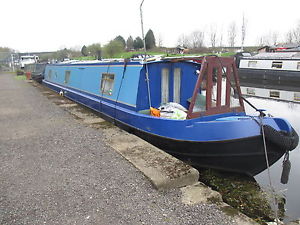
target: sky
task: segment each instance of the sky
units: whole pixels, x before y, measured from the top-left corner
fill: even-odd
[[[75,48],[79,49],[84,45],[95,43],[107,44],[111,40],[120,35],[127,39],[130,35],[134,38],[141,35],[140,13],[139,8],[141,0],[43,0],[0,0],[0,47],[9,47],[21,52],[48,51],[54,51],[65,48]],[[277,32],[280,40],[284,39],[285,33],[296,27],[300,19],[300,0],[288,0],[284,1],[274,0],[252,0],[248,1],[228,0],[212,0],[208,1],[198,0],[144,0],[143,9],[144,28],[145,32],[149,29],[153,30],[156,39],[161,39],[164,47],[176,47],[180,35],[184,34],[186,36],[197,30],[204,31],[206,44],[209,45],[209,33],[212,28],[217,30],[217,38],[222,32],[224,45],[228,45],[227,36],[229,25],[234,21],[237,27],[236,45],[241,45],[240,37],[243,14],[246,20],[246,30],[245,45],[257,45],[259,37],[268,35],[273,32]]]

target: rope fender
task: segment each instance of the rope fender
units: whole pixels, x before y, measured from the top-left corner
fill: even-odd
[[[272,127],[268,125],[263,125],[264,130],[266,139],[271,142],[282,148],[287,151],[290,151],[296,148],[299,142],[299,137],[294,128],[291,129],[293,130],[289,133],[278,131]]]

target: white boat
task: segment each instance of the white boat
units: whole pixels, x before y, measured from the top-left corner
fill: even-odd
[[[268,52],[264,52],[253,56],[243,57],[240,59],[239,66],[239,71],[240,79],[260,79],[274,81],[287,82],[291,83],[292,82],[300,82],[300,52],[278,52],[272,53]]]
[[[23,55],[25,56],[21,56],[19,62],[20,68],[23,69],[24,69],[25,65],[29,64],[33,64],[38,62],[39,58],[37,55]]]

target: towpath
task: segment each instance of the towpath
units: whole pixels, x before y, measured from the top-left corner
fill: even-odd
[[[67,112],[49,100],[36,88],[24,81],[16,80],[13,74],[0,73],[0,225],[12,224],[17,225],[24,224],[57,224],[61,225],[76,224],[97,224],[102,225],[117,224],[151,224],[155,225],[162,224],[182,225],[187,224],[209,225],[236,224],[232,219],[221,211],[213,204],[199,204],[191,206],[183,204],[181,200],[181,193],[179,189],[162,192],[155,190],[148,180],[126,160],[105,144],[100,130],[94,129],[83,124]]]

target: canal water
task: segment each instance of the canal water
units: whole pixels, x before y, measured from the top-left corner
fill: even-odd
[[[289,121],[300,136],[300,102],[298,98],[298,92],[300,92],[300,88],[292,88],[293,91],[285,90],[278,90],[271,87],[261,87],[257,89],[252,86],[250,90],[252,96],[247,97],[248,100],[259,109],[266,109],[268,113],[276,117],[283,117]],[[285,198],[285,217],[284,221],[292,221],[300,218],[300,152],[300,146],[299,146],[290,153],[290,160],[292,165],[289,178],[288,184],[281,184],[280,182],[282,167],[283,157],[273,165],[270,168],[272,184],[277,194]],[[268,172],[266,170],[255,176],[256,181],[257,181],[263,190],[270,191]],[[245,103],[246,111],[251,114],[257,115],[254,110]],[[281,101],[279,98],[289,96],[287,101]],[[263,98],[254,97],[254,95],[259,95],[257,94],[263,95]],[[247,92],[247,89],[242,87],[243,92]]]

